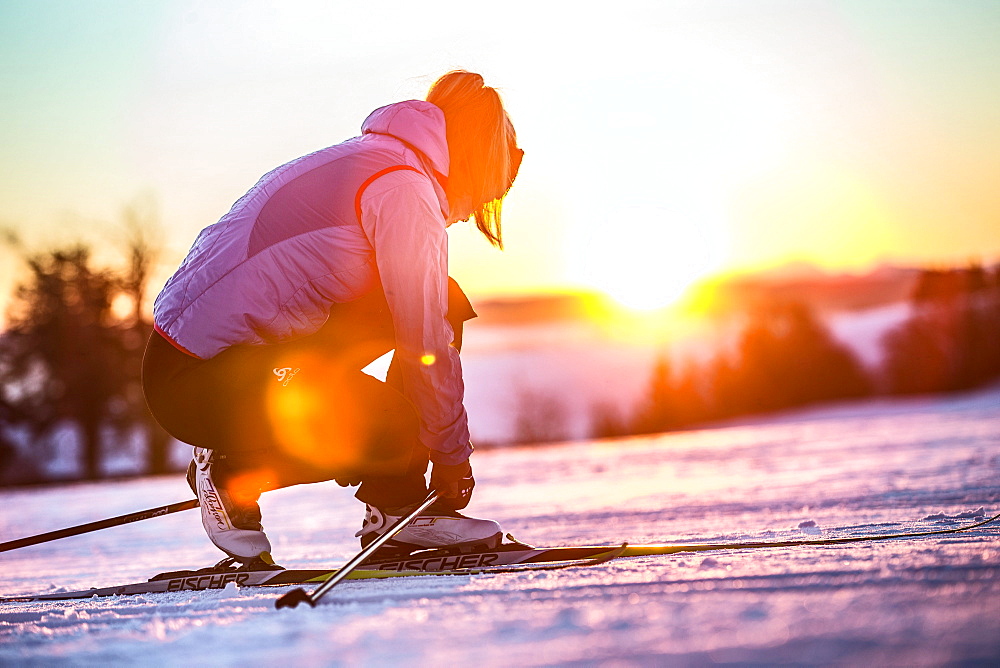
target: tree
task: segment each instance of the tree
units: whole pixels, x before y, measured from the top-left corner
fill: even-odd
[[[141,366],[145,344],[152,332],[152,323],[146,310],[146,293],[151,273],[160,255],[163,244],[161,229],[151,202],[147,200],[127,206],[124,212],[125,247],[126,263],[121,284],[123,294],[132,307],[131,314],[122,324],[122,336],[126,354],[122,362],[126,364],[127,386],[124,392],[125,403],[130,421],[143,427],[147,435],[146,472],[153,474],[170,472],[169,452],[171,439],[150,414],[144,400],[141,384]]]
[[[699,364],[689,362],[681,374],[675,385],[677,419],[681,427],[704,421],[710,417],[709,409],[704,392],[703,381],[705,372]]]
[[[92,269],[89,248],[79,245],[32,256],[26,259],[31,275],[28,282],[18,287],[8,330],[0,341],[0,367],[3,371],[3,411],[38,437],[63,420],[71,420],[81,431],[82,468],[86,478],[100,477],[101,445],[100,430],[104,423],[113,418],[111,398],[117,395],[123,383],[121,340],[115,335],[112,303],[119,284],[112,272]]]
[[[145,343],[153,327],[145,311],[144,295],[158,246],[151,214],[136,206],[125,210],[125,268],[114,270],[95,266],[90,247],[81,243],[55,250],[29,253],[16,243],[30,275],[16,290],[7,331],[0,335],[0,417],[6,429],[0,431],[0,451],[6,451],[4,461],[10,461],[17,447],[10,441],[11,427],[26,431],[37,445],[59,424],[72,424],[80,431],[81,476],[90,479],[101,477],[105,450],[101,433],[109,429],[121,431],[139,426],[147,433],[147,472],[167,472],[169,437],[158,427],[146,407],[141,388],[141,364]],[[37,451],[36,459],[43,460],[48,453]]]
[[[590,434],[592,438],[600,439],[624,436],[634,433],[628,419],[624,417],[621,410],[611,401],[597,401],[590,407]]]
[[[721,416],[765,412],[801,406],[817,402],[861,397],[871,393],[871,385],[863,369],[851,352],[836,341],[808,309],[800,303],[771,304],[758,310],[742,334],[734,358],[717,360],[715,367],[714,386],[716,390],[717,413]]]
[[[667,354],[663,353],[657,359],[653,367],[652,373],[643,404],[639,408],[634,419],[633,433],[657,433],[667,431],[679,427],[679,402],[673,383],[671,364]]]
[[[697,365],[688,364],[680,374],[674,373],[668,354],[665,352],[658,357],[654,367],[644,400],[634,416],[631,427],[632,433],[656,433],[678,429],[707,419],[709,415],[700,380],[703,372]]]
[[[884,373],[890,393],[897,394],[929,393],[969,389],[982,385],[1000,376],[1000,265],[990,272],[977,264],[963,269],[941,270],[926,270],[921,273],[912,297],[913,313],[908,321],[888,333],[883,339],[885,354]]]

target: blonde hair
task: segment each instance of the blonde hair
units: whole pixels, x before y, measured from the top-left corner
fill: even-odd
[[[497,91],[486,85],[479,74],[458,70],[443,75],[430,88],[426,100],[442,109],[445,117],[450,163],[446,192],[453,215],[474,219],[478,229],[494,245],[502,249],[501,215],[502,201],[517,174],[523,152],[516,146],[516,133]]]

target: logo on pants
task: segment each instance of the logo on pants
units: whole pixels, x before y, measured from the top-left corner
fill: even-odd
[[[274,368],[273,372],[277,379],[283,386],[287,386],[295,375],[300,371],[300,368],[285,367],[283,368]]]

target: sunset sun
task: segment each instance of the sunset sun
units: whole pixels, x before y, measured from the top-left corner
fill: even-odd
[[[580,247],[575,261],[581,282],[606,294],[621,305],[634,310],[654,310],[678,302],[695,282],[721,269],[726,259],[727,245],[720,219],[712,216],[687,215],[661,208],[646,208],[624,211],[618,223],[602,225]]]

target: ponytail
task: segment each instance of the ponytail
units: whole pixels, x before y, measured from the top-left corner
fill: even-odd
[[[426,99],[444,111],[450,165],[446,191],[452,215],[464,220],[473,217],[477,228],[495,246],[502,249],[501,213],[502,201],[516,176],[523,153],[516,145],[516,134],[497,91],[485,85],[481,75],[464,71],[453,71],[442,76],[431,86]]]

